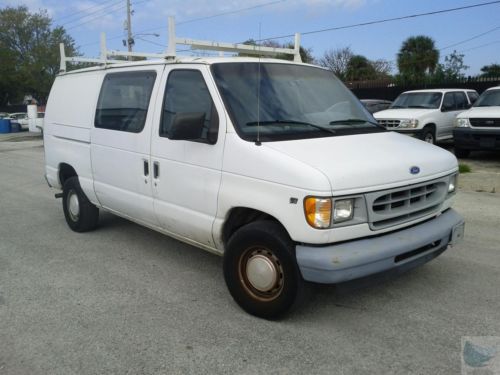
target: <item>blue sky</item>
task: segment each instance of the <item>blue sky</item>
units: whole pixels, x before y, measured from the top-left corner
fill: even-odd
[[[206,0],[132,0],[134,12],[132,19],[132,31],[137,34],[135,51],[160,52],[164,49],[156,44],[167,45],[167,15],[174,15],[178,23],[203,17],[254,7],[248,10],[213,18],[180,24],[177,28],[177,35],[183,37],[232,42],[240,42],[250,38],[259,39],[259,23],[263,38],[364,22],[481,3],[488,0],[288,0],[278,1],[266,0],[228,1]],[[453,48],[465,54],[464,62],[471,67],[467,73],[472,75],[477,74],[483,65],[500,62],[500,3],[492,5],[449,13],[304,36],[301,41],[304,47],[312,48],[314,57],[321,57],[325,50],[348,46],[356,53],[364,55],[372,60],[383,59],[394,61],[403,40],[413,35],[427,35],[434,39],[439,49],[496,28],[494,31]],[[123,29],[125,17],[125,0],[75,0],[71,1],[55,0],[0,0],[0,6],[26,5],[31,10],[47,9],[57,25],[64,25],[86,56],[97,56],[99,48],[99,33],[105,31],[108,38],[108,48],[123,49],[121,42],[125,33]],[[451,48],[441,51],[441,58],[452,52]],[[158,33],[159,37],[139,34]]]

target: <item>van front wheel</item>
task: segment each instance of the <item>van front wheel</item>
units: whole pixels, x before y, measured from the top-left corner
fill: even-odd
[[[76,232],[84,232],[93,230],[97,226],[99,214],[98,208],[89,201],[81,188],[77,177],[71,177],[64,182],[63,189],[63,195],[62,199],[63,203],[63,209],[66,221],[69,227]]]
[[[223,267],[226,284],[233,298],[244,310],[253,315],[267,319],[275,319],[285,314],[295,303],[303,288],[303,280],[298,267],[295,256],[294,245],[286,232],[278,223],[271,221],[258,221],[246,225],[239,229],[229,240],[224,257]]]

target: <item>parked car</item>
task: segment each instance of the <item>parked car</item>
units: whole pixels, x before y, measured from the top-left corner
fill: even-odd
[[[8,117],[9,115],[8,113],[4,112],[0,112],[0,119],[3,119]]]
[[[36,127],[42,129],[43,129],[44,125],[44,121],[45,113],[43,112],[37,112]]]
[[[15,123],[19,124],[19,127],[24,130],[27,129],[28,129],[28,125],[27,118],[28,120],[27,113],[23,112],[19,112],[17,113],[13,113],[9,114],[9,118],[11,119],[11,123]]]
[[[471,151],[478,150],[500,150],[500,86],[488,89],[484,92],[475,103],[472,108],[467,111],[461,113],[457,116],[455,129],[453,131],[455,146],[455,154],[458,157],[467,157]]]
[[[384,129],[376,123],[350,91],[329,70],[295,62],[271,59],[218,57],[129,62],[72,71],[57,75],[47,103],[44,134],[46,180],[50,186],[61,190],[62,206],[67,225],[75,232],[87,232],[97,227],[100,208],[205,250],[224,256],[223,269],[226,284],[235,301],[247,312],[265,318],[275,318],[283,314],[293,305],[304,282],[338,283],[393,269],[401,271],[426,262],[440,254],[463,236],[464,219],[451,208],[456,189],[457,161],[454,155],[443,149]]]
[[[369,112],[373,114],[373,113],[381,111],[387,109],[391,106],[392,102],[387,100],[373,99],[360,99],[361,103],[366,107]]]
[[[375,113],[374,116],[381,125],[388,129],[412,136],[433,144],[440,141],[452,138],[455,119],[458,113],[465,111],[469,108],[477,92],[472,90],[456,89],[434,89],[432,90],[422,90],[408,91],[403,93],[395,100],[390,109]]]

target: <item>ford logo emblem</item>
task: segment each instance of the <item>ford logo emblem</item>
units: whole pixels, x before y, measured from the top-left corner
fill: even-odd
[[[410,169],[410,173],[414,175],[418,174],[420,172],[420,168],[417,166],[412,166]]]

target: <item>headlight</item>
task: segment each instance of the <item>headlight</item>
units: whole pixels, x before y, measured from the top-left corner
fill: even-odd
[[[333,218],[333,222],[336,223],[344,222],[353,218],[354,208],[353,199],[343,199],[334,201]]]
[[[354,215],[354,198],[336,200],[331,198],[311,197],[307,197],[304,201],[304,209],[307,222],[314,228],[319,229],[326,229],[332,227],[332,224],[341,223],[353,219]]]
[[[469,127],[471,126],[470,122],[468,118],[457,118],[455,124],[456,127]]]
[[[304,207],[306,219],[309,225],[315,228],[320,229],[325,229],[330,227],[331,221],[332,206],[332,202],[331,198],[307,197],[304,201]]]
[[[400,123],[399,127],[402,128],[414,128],[418,127],[419,121],[416,119],[403,119],[405,120],[401,120]]]
[[[448,189],[448,193],[450,194],[455,192],[456,190],[458,179],[458,174],[455,174],[450,177],[450,179]]]

